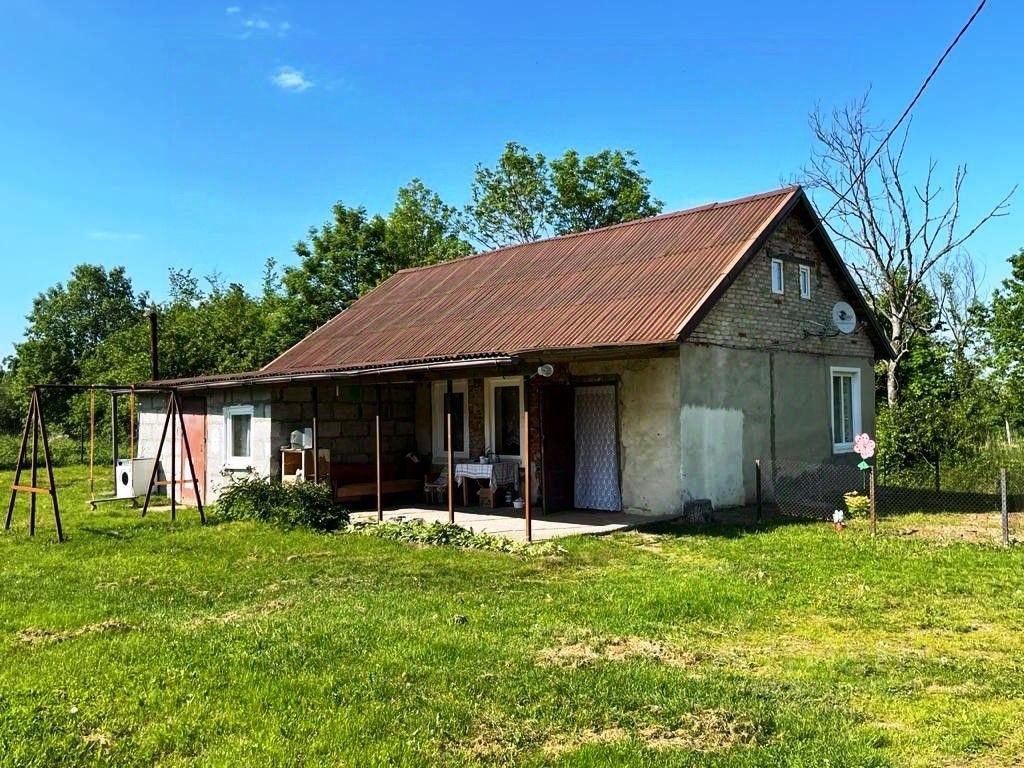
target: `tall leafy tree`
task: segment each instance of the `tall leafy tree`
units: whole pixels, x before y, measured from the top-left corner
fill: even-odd
[[[417,177],[399,189],[395,205],[386,220],[385,253],[388,260],[385,269],[391,272],[406,268],[434,264],[464,256],[471,252],[471,246],[461,235],[462,224],[457,209],[444,203],[437,193],[426,187]]]
[[[284,268],[282,279],[286,305],[284,313],[286,325],[281,334],[283,340],[293,343],[337,314],[365,292],[378,284],[385,275],[387,259],[385,249],[387,222],[382,216],[369,216],[365,208],[347,206],[339,201],[332,207],[332,218],[319,228],[310,228],[307,239],[296,244],[294,250],[299,259],[298,266]]]
[[[532,154],[521,144],[509,142],[493,168],[478,164],[471,189],[472,201],[465,211],[469,231],[474,239],[487,248],[534,241],[549,235],[579,232],[658,214],[663,204],[650,194],[650,183],[633,152],[607,149],[593,155],[582,156],[573,148],[549,162],[541,152]]]
[[[540,153],[530,154],[526,147],[516,142],[508,142],[495,167],[477,165],[471,187],[471,203],[466,210],[473,237],[484,246],[493,248],[536,240],[548,233],[554,218],[550,173],[545,156]]]
[[[67,283],[58,283],[36,297],[27,319],[28,323],[24,341],[16,345],[11,365],[21,389],[33,383],[62,384],[79,383],[82,379],[84,364],[104,341],[140,321],[147,298],[145,293],[137,294],[123,267],[116,267],[108,271],[100,265],[81,264],[75,267]],[[68,416],[70,398],[66,393],[50,392],[46,402],[48,414],[56,422],[62,421]]]
[[[650,180],[643,172],[633,151],[607,150],[582,158],[577,151],[570,149],[561,157],[550,161],[555,231],[559,234],[579,232],[655,215],[661,211],[663,203],[650,194]]]
[[[991,370],[990,379],[997,390],[1007,442],[1011,441],[1013,429],[1024,429],[1024,248],[1009,258],[1011,275],[1002,282],[1001,287],[994,292],[986,320],[986,328],[989,345],[988,364]]]

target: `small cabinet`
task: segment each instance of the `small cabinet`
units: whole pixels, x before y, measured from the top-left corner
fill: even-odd
[[[313,457],[313,449],[281,448],[281,483],[291,483],[312,480],[314,476]],[[329,481],[330,475],[330,449],[318,449],[318,474],[321,481]]]

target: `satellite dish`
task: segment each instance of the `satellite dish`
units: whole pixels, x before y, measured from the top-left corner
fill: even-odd
[[[854,311],[850,304],[844,301],[840,301],[835,303],[832,309],[832,321],[835,328],[843,334],[850,334],[856,329],[857,319]]]
[[[554,367],[550,364],[543,364],[538,367],[536,374],[542,377],[548,378],[552,376],[554,372]]]

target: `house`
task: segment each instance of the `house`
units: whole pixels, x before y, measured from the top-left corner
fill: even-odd
[[[874,430],[874,361],[892,354],[882,332],[800,186],[793,187],[594,230],[476,254],[452,262],[400,271],[259,371],[159,382],[179,391],[202,488],[211,499],[233,477],[246,473],[281,474],[281,448],[295,429],[317,428],[317,447],[329,450],[331,477],[357,495],[375,495],[378,413],[383,473],[395,489],[419,489],[426,464],[443,465],[447,456],[445,402],[451,405],[454,461],[474,461],[486,452],[530,468],[531,499],[547,512],[571,507],[671,514],[692,499],[709,499],[717,507],[750,503],[755,495],[754,462],[796,461],[811,464],[855,462],[851,447],[856,433]],[[165,400],[154,396],[140,403],[139,456],[155,455]],[[161,466],[170,467],[168,446]]]

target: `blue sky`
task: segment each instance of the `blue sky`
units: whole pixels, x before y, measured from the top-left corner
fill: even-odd
[[[608,147],[634,149],[667,210],[763,191],[791,178],[810,153],[807,111],[844,103],[872,86],[874,117],[893,121],[976,4],[970,0],[858,2],[852,13],[848,3],[719,0],[714,3],[431,3],[61,2],[4,0],[0,43],[0,354],[21,337],[32,297],[84,262],[126,266],[137,287],[165,296],[167,267],[189,267],[257,288],[265,258],[291,263],[293,243],[326,217],[335,199],[386,212],[398,187],[416,175],[452,204],[465,204],[475,162],[491,163],[511,138],[550,155],[574,147],[586,153]],[[997,0],[987,6],[915,110],[907,169],[919,169],[933,156],[947,178],[960,161],[970,168],[964,195],[964,216],[976,215],[1024,178],[1020,43],[1024,4]],[[970,245],[992,287],[1006,274],[1005,258],[1024,243],[1024,192],[1007,216],[991,223]]]

